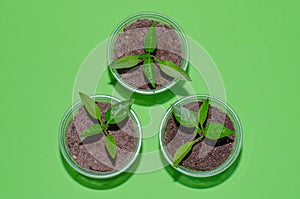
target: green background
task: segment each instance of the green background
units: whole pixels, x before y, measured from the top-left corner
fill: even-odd
[[[26,1],[2,0],[0,4],[0,45],[1,125],[0,198],[115,198],[120,197],[143,198],[169,197],[228,198],[295,198],[300,192],[297,186],[299,176],[299,145],[300,135],[298,131],[299,107],[299,67],[300,1],[241,0],[219,1],[169,1],[122,0],[116,1],[68,1],[64,0],[40,1],[30,0]],[[175,20],[184,29],[185,33],[204,46],[218,66],[225,83],[228,103],[234,107],[242,122],[244,133],[243,149],[235,170],[224,182],[212,187],[192,188],[174,180],[165,169],[145,174],[134,174],[125,183],[110,189],[91,189],[75,181],[66,170],[60,155],[58,145],[58,126],[65,111],[72,103],[72,91],[77,72],[84,59],[97,44],[108,38],[115,26],[124,18],[134,13],[142,11],[154,11],[162,13]],[[147,123],[147,116],[143,115],[142,106],[134,105],[136,112],[140,115],[143,124]],[[114,87],[109,83],[102,93],[108,92]],[[152,148],[157,148],[157,142],[153,142]],[[196,79],[192,84],[198,86]]]

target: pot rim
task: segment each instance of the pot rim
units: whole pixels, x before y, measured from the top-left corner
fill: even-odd
[[[115,41],[117,37],[119,32],[123,31],[123,29],[129,22],[133,22],[138,19],[145,18],[151,18],[155,19],[160,20],[172,26],[177,33],[179,37],[182,44],[183,60],[181,65],[182,69],[186,71],[188,66],[189,52],[189,47],[187,39],[182,29],[175,21],[171,19],[167,16],[159,13],[153,12],[140,12],[127,17],[120,22],[113,31],[108,42],[107,54],[108,60],[108,66],[113,60],[113,52]],[[168,90],[174,86],[179,80],[174,79],[167,84],[157,89],[152,89],[148,90],[144,89],[139,89],[129,84],[124,80],[121,77],[116,70],[109,67],[110,70],[115,79],[125,88],[135,93],[146,95],[152,95],[164,92]]]
[[[230,155],[225,162],[218,167],[214,169],[206,171],[196,171],[190,170],[184,167],[179,165],[176,167],[173,166],[173,161],[164,143],[164,135],[165,133],[164,128],[168,120],[172,113],[172,106],[169,107],[164,115],[160,125],[159,132],[159,139],[160,147],[164,157],[171,166],[178,171],[183,174],[193,177],[202,178],[214,176],[224,171],[230,167],[234,163],[238,156],[241,150],[243,137],[241,123],[237,115],[233,109],[226,103],[220,99],[212,96],[206,95],[201,95],[197,94],[182,98],[176,101],[173,105],[184,104],[195,101],[200,101],[209,98],[211,102],[212,102],[224,108],[229,113],[230,117],[233,122],[235,126],[235,132],[236,136],[235,145]]]
[[[77,162],[71,157],[65,142],[66,131],[69,125],[71,120],[70,120],[74,112],[78,110],[83,104],[81,100],[78,100],[67,110],[62,119],[59,128],[59,144],[60,150],[64,158],[69,165],[75,170],[79,173],[87,177],[101,179],[110,178],[118,175],[130,168],[135,161],[139,155],[142,143],[142,130],[140,122],[137,116],[134,111],[130,108],[130,117],[135,125],[135,129],[137,137],[136,146],[134,151],[129,160],[119,169],[114,170],[110,172],[104,172],[102,173],[98,172],[94,172],[90,170],[84,168],[77,164]],[[121,102],[121,100],[115,97],[108,95],[94,95],[89,97],[93,98],[95,101],[106,100],[110,101],[113,103]]]

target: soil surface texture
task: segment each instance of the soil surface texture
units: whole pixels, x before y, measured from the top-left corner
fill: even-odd
[[[137,55],[145,53],[144,48],[144,42],[146,34],[149,28],[154,21],[145,19],[141,19],[125,27],[122,32],[117,37],[114,48],[114,59],[120,58],[124,56],[131,55]],[[182,62],[182,45],[179,37],[176,31],[170,26],[155,21],[156,25],[157,44],[157,48],[153,55],[162,60],[168,60],[180,66],[181,66]],[[123,80],[129,84],[137,88],[142,89],[148,90],[153,89],[151,85],[147,80],[144,75],[142,66],[143,60],[135,67],[127,69],[118,69],[118,72]],[[156,88],[159,88],[169,83],[173,78],[163,73],[160,69],[157,63],[155,61],[156,69]]]
[[[201,171],[205,171],[214,169],[218,167],[227,160],[231,153],[234,147],[235,141],[235,134],[231,135],[218,140],[214,140],[204,139],[196,143],[193,147],[191,151],[183,160],[179,165],[183,166],[191,170]],[[194,140],[198,135],[192,133],[196,128],[187,128],[180,125],[172,114],[167,122],[165,131],[164,142],[171,157],[174,157],[175,152],[183,143]],[[234,125],[232,121],[226,113],[219,109],[213,106],[209,105],[208,117],[204,126],[209,123],[216,122],[223,124],[226,127],[234,131]],[[202,102],[192,102],[183,106],[197,113]]]
[[[117,146],[117,151],[115,159],[112,159],[109,155],[105,147],[104,142],[104,133],[99,134],[83,138],[80,138],[79,135],[85,131],[90,125],[98,123],[98,121],[93,118],[87,113],[86,109],[83,106],[79,108],[78,112],[73,119],[70,124],[67,131],[67,146],[74,160],[82,167],[86,169],[98,172],[108,172],[114,170],[116,170],[124,165],[130,158],[135,148],[136,144],[136,137],[135,128],[132,120],[128,117],[120,123],[110,126],[108,130],[109,134],[114,136]],[[102,112],[102,121],[106,123],[105,119],[104,114],[111,105],[107,103],[101,103],[97,102],[99,107]]]

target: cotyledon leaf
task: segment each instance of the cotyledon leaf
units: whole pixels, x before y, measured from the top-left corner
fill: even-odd
[[[194,143],[192,142],[187,142],[183,144],[176,150],[176,151],[173,158],[173,166],[177,166],[182,160],[190,151],[191,150]]]
[[[119,102],[113,105],[106,111],[105,115],[106,123],[109,124],[113,124],[118,123],[125,119],[128,115],[130,111],[130,108],[134,101],[135,100],[131,99],[130,100]]]
[[[140,61],[140,60],[139,56],[131,55],[127,55],[129,56],[125,56],[121,58],[119,58],[113,61],[109,66],[110,67],[114,69],[130,68],[136,66]]]
[[[227,128],[223,125],[219,123],[217,123],[213,122],[215,123],[210,123],[206,125],[206,138],[213,140],[216,140],[230,135],[234,133],[235,132]]]
[[[95,101],[85,94],[81,92],[79,92],[79,94],[84,106],[89,114],[94,118],[97,119],[101,119],[101,111],[99,107],[95,102]]]
[[[90,126],[81,134],[80,133],[80,138],[86,137],[101,133],[102,132],[102,128],[101,128],[100,124],[94,124]]]
[[[208,110],[209,106],[209,99],[207,98],[201,105],[198,112],[198,119],[200,123],[201,127],[202,127],[207,117]]]
[[[198,128],[198,120],[196,114],[192,111],[188,109],[181,106],[176,105],[172,105],[174,115],[177,121],[184,126],[189,127],[194,127]]]
[[[155,64],[151,58],[149,56],[143,63],[143,68],[144,74],[147,79],[154,89],[156,86],[156,71]]]
[[[153,22],[149,28],[146,34],[145,40],[144,43],[144,48],[145,52],[149,53],[153,53],[155,51],[157,43],[156,32],[155,26],[156,26],[155,22]]]
[[[180,67],[174,63],[170,61],[166,60],[163,60],[155,59],[158,63],[162,71],[168,75],[175,78],[176,79],[181,80],[190,81],[191,79],[187,73]]]
[[[108,152],[112,158],[115,158],[116,154],[116,143],[115,138],[111,135],[107,135],[106,137],[105,135],[104,143],[106,148]]]

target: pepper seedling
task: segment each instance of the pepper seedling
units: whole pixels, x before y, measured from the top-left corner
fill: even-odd
[[[147,31],[146,36],[144,42],[144,51],[145,53],[137,55],[130,55],[119,58],[113,61],[109,66],[110,68],[115,69],[119,69],[136,67],[143,60],[143,71],[146,78],[153,88],[156,88],[156,69],[155,64],[157,64],[164,73],[176,79],[181,80],[189,81],[191,80],[188,74],[180,67],[174,63],[168,60],[161,60],[157,58],[154,54],[157,46],[156,25],[154,21]]]
[[[129,114],[131,105],[133,104],[134,100],[132,99],[125,101],[119,102],[113,105],[105,112],[105,117],[106,121],[105,124],[102,120],[102,113],[99,107],[96,103],[95,101],[85,94],[81,92],[79,94],[85,108],[90,116],[98,121],[98,124],[94,124],[90,126],[81,134],[80,133],[80,138],[86,137],[94,135],[101,133],[104,133],[105,136],[104,141],[105,146],[110,156],[114,159],[116,156],[116,141],[114,137],[114,136],[109,134],[108,129],[111,124],[115,124],[120,122],[124,120]]]
[[[186,127],[192,128],[196,128],[194,132],[195,134],[199,134],[199,137],[190,142],[187,142],[181,145],[176,151],[173,158],[173,166],[177,166],[185,157],[191,150],[194,144],[195,144],[201,140],[206,137],[208,139],[212,140],[216,140],[230,135],[235,132],[227,128],[222,124],[215,122],[210,123],[205,125],[205,122],[207,118],[209,107],[209,99],[206,99],[201,105],[198,111],[198,116],[193,111],[181,106],[176,105],[172,105],[174,115],[176,120],[182,125]]]

